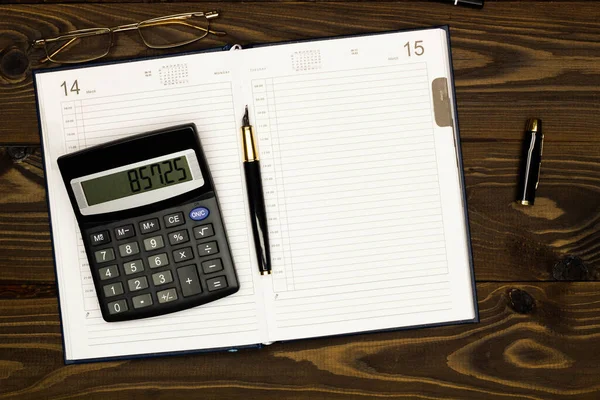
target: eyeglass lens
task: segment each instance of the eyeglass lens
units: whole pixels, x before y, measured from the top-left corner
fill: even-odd
[[[74,36],[66,35],[59,40],[45,43],[45,49],[47,57],[53,62],[62,63],[71,63],[82,62],[100,58],[108,54],[111,44],[111,33],[109,29],[98,29],[89,31],[82,35]]]
[[[155,48],[166,48],[184,45],[200,39],[208,35],[209,21],[205,16],[189,16],[191,17],[155,21],[151,20],[142,22],[138,25],[140,35],[147,46]]]

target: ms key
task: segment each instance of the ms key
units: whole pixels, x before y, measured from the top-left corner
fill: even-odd
[[[205,207],[197,207],[192,210],[191,210],[189,215],[192,220],[199,221],[206,219],[209,215],[210,211]]]

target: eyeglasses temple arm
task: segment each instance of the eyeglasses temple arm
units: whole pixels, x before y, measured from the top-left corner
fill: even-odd
[[[165,20],[161,21],[157,21],[146,24],[150,26],[166,25],[175,23],[176,24],[180,24],[188,26],[195,29],[210,33],[214,35],[219,36],[227,35],[227,33],[223,31],[218,31],[205,28],[193,25],[193,24],[186,23],[185,21],[175,20]],[[207,27],[210,28],[210,26]]]
[[[76,40],[79,38],[74,37],[56,50],[51,54],[48,55],[40,60],[40,64],[43,64],[47,62],[53,57],[57,54],[62,51],[70,45]]]

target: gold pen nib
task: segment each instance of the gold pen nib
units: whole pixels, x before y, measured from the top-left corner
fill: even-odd
[[[254,134],[252,127],[249,121],[249,116],[248,107],[246,106],[244,115],[242,121],[242,145],[244,154],[244,162],[253,162],[259,160],[259,155]]]

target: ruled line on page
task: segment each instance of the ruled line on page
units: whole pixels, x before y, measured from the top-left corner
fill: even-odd
[[[368,163],[369,168],[360,168],[357,163],[350,160],[343,162],[332,168],[328,168],[326,173],[320,174],[321,182],[326,181],[330,176],[334,182],[339,181],[338,177],[340,172],[355,172],[363,178],[371,176],[379,176],[383,173],[393,172],[393,176],[399,180],[405,180],[410,184],[416,178],[426,178],[432,176],[437,176],[437,171],[429,165],[425,163],[411,163],[409,168],[404,168],[403,158],[399,158],[395,160],[379,160],[375,159]],[[292,181],[296,183],[314,182],[314,171],[310,170],[318,166],[314,166],[304,169],[291,171],[280,179],[284,181]],[[364,158],[369,159],[369,157]]]
[[[386,240],[388,239],[397,240],[405,238],[411,238],[420,237],[415,233],[420,231],[425,233],[429,233],[437,235],[443,233],[443,229],[435,224],[429,224],[424,227],[420,225],[415,229],[409,230],[401,226],[395,226],[384,234],[378,233],[378,238],[369,240],[368,237],[374,233],[376,228],[370,229],[367,227],[360,227],[355,230],[350,230],[337,232],[335,241],[331,244],[342,242],[350,244],[359,241],[363,243],[374,243],[380,240]],[[330,232],[320,232],[313,235],[295,236],[293,240],[289,244],[298,245],[307,245],[314,246],[315,242],[328,239],[332,233]],[[310,247],[314,249],[319,247]]]
[[[366,206],[356,203],[348,203],[345,210],[339,210],[339,207],[344,205],[323,207],[317,213],[314,209],[306,214],[310,214],[310,218],[305,217],[304,213],[296,214],[295,207],[285,207],[286,212],[294,213],[295,215],[288,217],[288,222],[292,222],[296,220],[303,222],[308,222],[312,221],[317,222],[327,215],[327,219],[343,219],[348,220],[348,213],[367,215],[383,215],[389,212],[389,205],[375,203],[379,206],[370,206],[368,212],[362,212]],[[441,214],[441,209],[439,204],[431,203],[428,207],[421,207],[414,205],[411,207],[407,207],[403,210],[397,210],[396,214],[404,213],[412,218]]]
[[[328,88],[327,85],[316,87],[291,90],[279,90],[278,99],[293,98],[300,100],[304,98],[301,96],[313,96],[317,94],[326,94],[325,98],[327,98],[333,94],[333,96],[344,93],[349,94],[357,94],[361,91],[366,90],[368,94],[370,92],[380,91],[383,93],[387,93],[392,92],[400,87],[406,88],[406,92],[422,90],[423,87],[426,87],[427,83],[424,78],[423,80],[413,83],[405,84],[401,83],[393,84],[392,83],[377,85],[349,85],[345,88],[337,89]]]
[[[279,328],[303,327],[304,328],[311,326],[327,324],[347,322],[351,321],[355,322],[373,319],[379,319],[389,317],[395,317],[403,315],[432,312],[438,312],[452,309],[448,301],[444,301],[436,303],[428,304],[420,308],[419,307],[411,306],[412,311],[408,312],[399,312],[396,310],[388,312],[376,311],[371,312],[366,315],[359,315],[353,314],[351,318],[337,318],[329,316],[326,318],[314,318],[307,317],[311,322],[304,320],[300,322],[291,324],[286,322],[277,324]],[[365,331],[372,330],[365,327]],[[432,306],[437,306],[434,308],[430,307]]]
[[[185,332],[194,331],[194,334],[178,336],[176,339],[182,339],[198,337],[204,337],[228,334],[238,334],[254,332],[257,330],[252,328],[253,324],[245,324],[243,325],[239,325],[237,330],[233,331],[226,329],[215,329],[210,332],[202,333],[192,330],[183,330],[180,332]],[[88,346],[114,345],[128,343],[135,343],[142,342],[141,339],[132,338],[132,340],[100,341],[101,337],[93,339],[96,342],[90,342]],[[147,334],[148,338],[144,339],[143,343],[148,344],[154,341],[160,340],[163,341],[172,338],[168,335],[155,335]],[[204,349],[207,347],[194,347],[192,348],[186,347],[185,351],[191,351]],[[150,348],[147,353],[152,353],[152,348]]]
[[[352,285],[360,278],[369,279],[367,282],[378,282],[382,279],[392,280],[397,279],[419,278],[447,274],[448,270],[446,266],[446,261],[431,264],[424,263],[419,269],[395,269],[379,270],[375,268],[368,270],[363,270],[361,274],[355,271],[351,274],[338,272],[336,277],[330,274],[320,274],[316,273],[312,275],[302,276],[295,274],[294,279],[294,285],[298,288],[302,288],[304,284],[311,288],[328,287],[332,283],[339,287],[347,285]]]
[[[381,208],[390,208],[387,203],[391,202],[400,211],[410,211],[428,209],[432,205],[439,206],[439,194],[432,196],[409,197],[407,201],[398,201],[399,199],[393,198],[384,202],[378,201],[376,207],[369,207],[370,210]],[[360,201],[353,201],[349,199],[340,200],[339,202],[324,199],[322,203],[321,210],[332,209],[334,210],[342,205],[350,205],[357,206],[373,204],[374,200],[377,199],[378,193],[361,196]],[[295,203],[287,203],[285,206],[286,211],[313,211],[312,207],[308,206],[301,202]],[[403,192],[399,191],[388,191],[384,193],[390,197]]]
[[[354,74],[341,74],[335,77],[327,77],[325,74],[321,77],[315,77],[300,81],[292,80],[287,82],[283,82],[277,78],[274,81],[280,91],[293,90],[299,88],[313,88],[328,87],[342,85],[347,86],[348,84],[361,83],[385,82],[389,83],[392,79],[396,82],[400,80],[415,77],[424,77],[422,72],[425,68],[419,68],[407,70],[403,68],[393,68],[386,71],[379,70],[376,75]]]
[[[174,93],[179,94],[193,92],[198,92],[200,88],[204,93],[208,93],[209,90],[216,90],[211,88],[230,90],[230,82],[216,82],[214,83],[204,83],[193,85],[188,85],[184,87],[170,88],[164,88],[126,93],[117,95],[99,96],[95,97],[92,99],[86,99],[84,104],[92,105],[96,105],[108,103],[114,103],[118,101],[125,102],[143,99],[156,99],[157,95],[156,94],[149,96],[147,94],[155,93],[159,93],[164,96],[170,95]],[[112,99],[109,101],[104,103],[102,99]],[[208,94],[207,97],[211,97]]]
[[[90,124],[87,119],[83,118],[83,127],[87,129],[100,125],[107,126],[118,124],[122,124],[144,120],[159,120],[164,117],[174,118],[175,117],[180,117],[186,115],[198,115],[198,110],[190,109],[185,112],[172,112],[167,114],[161,115],[155,111],[145,112],[141,111],[135,115],[140,117],[132,118],[130,113],[124,117],[126,118],[120,118],[120,114],[102,117],[102,120]],[[231,115],[226,116],[210,117],[202,121],[206,121],[203,125],[211,126],[212,125],[216,125],[233,122],[233,119]],[[93,118],[97,120],[101,118]]]
[[[354,314],[364,312],[371,312],[375,304],[378,310],[383,310],[397,308],[415,305],[415,301],[419,305],[425,305],[428,303],[435,304],[439,304],[450,297],[450,290],[442,292],[436,292],[432,294],[411,297],[389,296],[379,296],[371,297],[361,302],[356,300],[351,302],[347,301],[345,305],[338,306],[327,304],[327,314],[321,314],[322,317],[329,315],[336,316]],[[313,311],[322,311],[323,309],[319,308],[320,304],[314,304],[310,306],[295,307],[287,313],[283,315],[279,315],[279,322],[293,321],[310,318]],[[353,307],[350,312],[348,306]]]
[[[148,115],[155,117],[165,115],[174,116],[191,114],[194,110],[197,114],[197,105],[188,105],[184,106],[170,108],[146,109],[142,112],[137,112],[119,113],[117,117],[124,117],[129,118],[134,115],[140,118],[128,119],[124,119],[118,118],[114,115],[111,116],[111,122],[118,122],[122,121],[126,122],[131,121],[144,120],[148,118]],[[102,124],[106,122],[107,115],[101,115],[90,117],[89,112],[85,114],[86,127],[97,125],[90,123],[90,121],[97,120],[101,120],[98,124]],[[215,108],[223,104],[228,105],[229,102],[216,104],[214,103],[204,110],[218,113],[230,110],[227,108]],[[189,112],[174,114],[170,112],[175,110],[179,111],[190,110]],[[114,111],[112,108],[107,111]]]
[[[357,288],[351,292],[343,292],[337,291],[325,292],[321,290],[314,294],[301,293],[306,291],[299,290],[290,292],[277,298],[277,303],[288,302],[292,305],[288,307],[301,307],[305,305],[320,304],[332,304],[350,301],[360,301],[365,297],[370,298],[383,297],[395,295],[407,295],[419,293],[444,292],[451,289],[447,280],[435,281],[418,284],[394,284],[376,288],[376,293],[365,295],[374,291],[374,288],[368,287]],[[286,307],[285,309],[278,309],[277,312],[281,312],[291,310]]]
[[[345,279],[365,277],[372,277],[383,274],[390,274],[390,279],[392,279],[394,274],[402,274],[402,278],[414,278],[422,274],[427,275],[425,271],[442,270],[446,269],[445,260],[438,257],[438,261],[422,261],[417,264],[413,263],[402,263],[395,260],[384,262],[380,262],[374,261],[370,262],[356,263],[351,260],[335,260],[339,262],[331,263],[327,262],[321,263],[315,262],[315,266],[319,265],[321,268],[304,269],[296,271],[295,277],[297,284],[301,282],[308,283],[315,281],[326,281],[338,279]],[[346,261],[344,264],[338,261]],[[356,281],[348,281],[352,284]]]
[[[435,201],[439,195],[439,188],[434,188],[425,190],[418,196],[411,197],[407,199],[401,196],[402,192],[398,192],[395,187],[377,186],[379,187],[369,188],[369,195],[372,196],[378,196],[376,195],[386,196],[392,193],[396,194],[395,198],[401,204],[409,204],[412,202],[418,203],[418,202],[430,200]],[[320,192],[321,199],[324,203],[322,204],[329,204],[326,202],[333,201],[340,196],[339,194],[356,191],[351,188],[349,189],[339,190],[332,192],[326,193],[323,191]],[[293,202],[288,200],[285,205],[298,205],[299,202],[306,206],[306,209],[312,209],[311,205],[306,205],[306,201],[310,199],[311,196],[306,194],[296,194]],[[424,175],[418,179],[428,180],[431,177]],[[413,178],[407,178],[410,182]]]
[[[355,101],[344,101],[349,99],[347,96],[339,96],[339,97],[303,102],[289,102],[287,107],[282,103],[278,103],[277,112],[281,114],[284,118],[288,112],[296,114],[301,113],[308,109],[314,109],[318,110],[322,107],[334,108],[337,107],[342,107],[350,105],[356,105]],[[387,104],[391,100],[396,101],[396,104],[403,104],[401,105],[414,104],[416,99],[418,99],[417,103],[420,104],[428,101],[429,97],[428,95],[416,95],[411,98],[403,100],[398,99],[394,93],[388,93],[386,94],[372,95],[372,99],[369,98],[369,104]],[[363,101],[364,99],[369,96],[364,96]]]
[[[332,141],[336,144],[339,139],[364,140],[372,135],[372,133],[365,133],[365,130],[361,128],[353,128],[351,129],[347,129],[317,132],[311,135],[307,134],[282,138],[273,138],[274,142],[276,140],[278,144],[297,144],[312,143],[320,140],[324,142]],[[429,128],[411,129],[404,129],[401,133],[397,132],[398,127],[395,123],[390,125],[378,127],[378,134],[384,137],[388,136],[392,137],[415,138],[423,136],[423,132],[427,133],[431,130]],[[310,139],[314,136],[316,139]]]
[[[121,326],[110,329],[103,329],[103,325],[96,324],[93,328],[87,331],[91,333],[105,333],[113,331],[117,331],[121,332],[126,329],[127,334],[136,334],[151,331],[154,333],[163,333],[172,330],[171,324],[182,324],[178,326],[192,327],[200,332],[206,327],[205,322],[211,322],[211,327],[220,322],[226,322],[220,326],[226,327],[228,321],[243,318],[247,320],[250,319],[256,321],[256,317],[255,310],[247,310],[250,312],[244,312],[240,311],[227,314],[223,313],[211,313],[207,314],[202,318],[195,318],[191,320],[180,319],[168,324],[166,327],[164,323],[155,324],[156,320],[151,319],[143,326],[137,326],[133,324],[127,324],[127,326]],[[212,322],[216,323],[213,325]]]
[[[277,142],[277,144],[287,144],[294,143],[297,149],[308,149],[312,148],[316,145],[325,146],[337,146],[341,138],[334,135],[321,135],[313,137],[306,136],[304,141],[295,141],[285,140],[288,138],[281,138]],[[422,133],[411,135],[406,135],[399,136],[397,132],[384,133],[380,131],[378,134],[382,140],[386,139],[394,142],[394,145],[400,146],[414,144],[425,143],[428,141],[434,141],[433,136],[424,137]],[[346,146],[360,144],[364,144],[365,136],[372,136],[370,135],[364,135],[362,130],[359,135],[353,135],[347,131],[345,135],[341,135]]]
[[[318,72],[318,73],[298,75],[286,75],[274,77],[273,81],[279,84],[284,84],[292,82],[302,82],[306,80],[310,81],[312,76],[312,80],[321,79],[345,77],[352,77],[368,75],[372,74],[377,75],[380,73],[390,71],[399,71],[422,70],[426,68],[426,63],[422,62],[417,62],[415,63],[394,65],[361,67],[348,69],[339,68],[335,70]]]
[[[135,109],[143,105],[145,110],[165,110],[176,109],[179,107],[168,108],[164,108],[166,101],[158,101],[154,102],[145,102],[142,104],[133,104],[128,102],[124,102],[131,105],[121,105],[116,108],[115,104],[110,102],[99,105],[87,105],[81,107],[81,113],[88,117],[92,118],[99,114],[106,114],[117,109],[128,112],[120,114],[124,115],[128,113],[130,109]],[[208,105],[221,105],[231,103],[231,95],[228,91],[223,91],[224,94],[216,96],[205,97],[205,96],[198,97],[196,93],[187,93],[191,95],[186,98],[182,98],[176,99],[180,102],[184,102],[189,105],[192,104],[196,107],[201,107],[203,108]],[[152,100],[156,100],[154,97]]]

